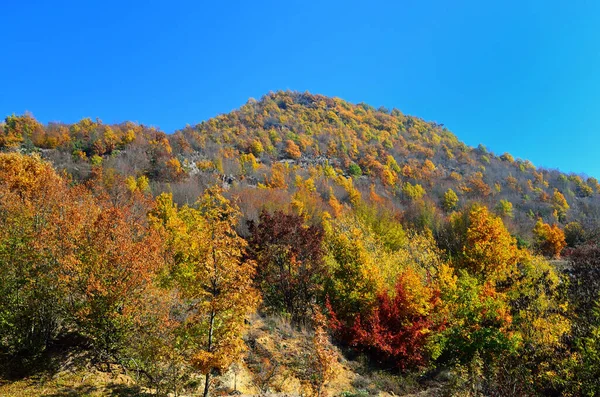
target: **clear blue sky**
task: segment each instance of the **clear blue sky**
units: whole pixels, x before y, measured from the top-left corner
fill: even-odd
[[[497,153],[508,152],[542,166],[600,176],[599,148],[600,116],[600,1],[424,1],[238,1],[52,1],[6,0],[0,6],[0,115],[30,111],[40,120],[72,122],[84,117],[98,117],[107,122],[130,120],[157,126],[168,132],[237,108],[251,97],[258,98],[270,90],[289,89],[341,97],[350,101],[401,108],[402,112],[443,123],[469,145],[482,143]]]

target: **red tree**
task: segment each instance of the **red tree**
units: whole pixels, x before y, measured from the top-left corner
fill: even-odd
[[[427,358],[425,347],[430,329],[435,325],[427,315],[416,312],[407,290],[402,276],[400,275],[393,295],[385,292],[378,295],[376,307],[371,313],[358,316],[353,324],[345,324],[338,319],[331,306],[327,304],[330,315],[330,326],[338,339],[343,343],[367,354],[379,365],[387,367],[392,366],[401,371],[417,368],[426,364]],[[434,293],[432,300],[434,305],[438,295]]]

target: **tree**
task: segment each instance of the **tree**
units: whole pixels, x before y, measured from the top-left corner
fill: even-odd
[[[380,269],[381,264],[377,255],[384,252],[382,245],[373,236],[369,229],[365,227],[356,217],[349,215],[336,219],[333,223],[325,222],[325,230],[326,264],[329,277],[324,280],[325,294],[332,308],[339,320],[345,323],[352,321],[359,313],[369,313],[375,304],[377,296],[383,285],[383,276]],[[337,334],[336,338],[344,340],[346,336]]]
[[[377,301],[372,311],[358,316],[350,325],[339,320],[333,308],[329,306],[332,328],[339,334],[347,335],[345,343],[369,355],[377,364],[385,367],[392,366],[402,371],[423,367],[428,359],[425,345],[433,325],[432,319],[429,312],[437,302],[437,294],[430,286],[421,284],[416,285],[410,281],[413,275],[409,271],[399,276],[393,293],[381,292],[377,297]],[[429,310],[424,312],[415,302],[415,294],[421,294],[414,289],[422,289],[429,303]]]
[[[425,189],[419,184],[412,185],[411,183],[407,182],[402,186],[402,192],[407,199],[413,201],[415,201],[421,199],[426,193]]]
[[[362,171],[359,165],[353,163],[348,167],[348,171],[351,176],[353,176],[357,177],[362,175]]]
[[[509,163],[513,163],[514,162],[514,158],[511,154],[507,153],[505,153],[500,156],[500,159]]]
[[[77,234],[78,241],[70,255],[63,259],[59,278],[61,287],[70,302],[69,309],[83,334],[89,337],[101,355],[109,359],[118,360],[120,351],[126,344],[131,332],[135,331],[135,324],[140,318],[143,308],[141,302],[146,298],[153,286],[154,277],[162,268],[161,241],[155,231],[149,228],[136,216],[130,207],[107,204],[91,209],[93,216],[71,214],[71,221],[82,222],[85,229]]]
[[[567,246],[573,248],[585,242],[586,240],[586,233],[585,231],[579,222],[571,222],[566,225],[564,229],[565,239]]]
[[[200,373],[205,374],[204,396],[208,395],[212,374],[222,373],[238,358],[244,347],[242,336],[245,316],[257,306],[259,300],[258,295],[252,284],[252,279],[255,273],[255,263],[241,259],[247,243],[236,233],[234,228],[239,215],[238,210],[225,199],[217,188],[209,188],[200,199],[196,208],[185,206],[179,209],[173,204],[171,195],[163,194],[157,198],[159,206],[150,216],[158,226],[164,228],[168,236],[168,246],[172,256],[172,263],[168,280],[180,291],[186,307],[180,312],[182,326],[180,332],[185,335],[182,349],[189,353],[189,360]]]
[[[557,212],[559,221],[564,221],[566,214],[570,207],[565,198],[563,194],[556,189],[555,188],[552,197],[552,203],[553,207]]]
[[[26,114],[19,116],[12,115],[5,118],[5,125],[0,134],[0,148],[6,147],[9,148],[18,146],[26,139],[30,140],[34,134],[40,135],[44,134],[43,126],[32,116],[26,113]]]
[[[153,276],[162,268],[161,239],[144,221],[148,202],[135,195],[114,203],[110,196],[99,187],[70,186],[46,163],[34,156],[25,156],[13,153],[0,155],[0,266],[1,292],[0,327],[7,326],[6,338],[2,338],[10,351],[14,340],[22,350],[12,352],[34,357],[61,332],[77,333],[85,338],[96,354],[96,358],[105,361],[119,360],[126,346],[125,342],[139,326],[144,327],[144,311],[148,308],[141,303],[153,295]]]
[[[62,297],[57,288],[57,261],[60,257],[54,256],[49,248],[57,247],[53,219],[60,210],[66,194],[66,185],[54,171],[50,165],[36,156],[27,156],[16,153],[0,154],[0,352],[7,353],[17,362],[21,358],[34,358],[43,351],[58,332]]]
[[[510,201],[502,199],[501,199],[495,208],[496,213],[500,216],[503,217],[511,218],[514,216],[513,211],[513,205]]]
[[[596,320],[594,310],[595,312],[600,295],[600,246],[597,242],[592,240],[573,249],[566,250],[569,263],[569,301],[577,322],[576,330],[578,335],[585,334],[589,324]]]
[[[570,383],[572,395],[596,396],[600,387],[600,303],[597,303],[591,318],[593,320],[589,325],[589,330],[585,336],[580,337],[575,340],[575,347],[578,354],[578,360],[575,365],[573,373],[575,379],[572,379]]]
[[[507,278],[517,270],[517,264],[522,253],[517,247],[516,241],[510,234],[500,218],[489,213],[487,207],[474,205],[468,213],[467,226],[462,253],[458,265],[483,280],[490,280],[501,281]],[[455,232],[462,234],[459,227]]]
[[[459,199],[457,195],[452,189],[448,189],[444,195],[443,197],[443,201],[442,203],[444,210],[449,211],[456,209]]]
[[[299,147],[298,146],[295,142],[291,140],[287,140],[286,142],[285,153],[288,157],[295,160],[300,158],[302,154]]]
[[[518,337],[512,331],[510,327],[512,319],[509,307],[501,294],[497,293],[489,283],[483,283],[475,277],[460,269],[457,277],[453,276],[449,278],[450,282],[442,284],[441,293],[441,312],[446,322],[440,333],[433,334],[434,349],[433,358],[440,363],[469,363],[475,356],[480,356],[491,362],[503,355],[515,352],[518,345]]]
[[[563,249],[566,245],[564,232],[555,224],[550,225],[543,222],[541,218],[539,218],[533,230],[533,233],[536,240],[536,244],[541,253],[547,256],[559,258]]]
[[[321,292],[322,282],[326,276],[323,258],[323,250],[322,245],[324,233],[322,228],[317,226],[305,226],[303,217],[298,215],[284,213],[280,211],[270,214],[264,209],[260,215],[258,224],[249,220],[248,225],[251,235],[249,239],[249,257],[257,263],[256,283],[262,292],[265,306],[268,310],[289,315],[295,324],[305,324],[311,317],[310,309]]]

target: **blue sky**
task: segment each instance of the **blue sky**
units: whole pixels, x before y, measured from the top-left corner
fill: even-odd
[[[270,91],[289,89],[341,97],[349,101],[400,108],[404,113],[443,123],[470,146],[482,143],[497,153],[508,152],[542,166],[600,177],[599,148],[600,108],[600,1],[424,1],[213,1],[50,1],[6,0],[0,7],[0,115],[30,111],[40,120],[73,122],[85,117],[98,117],[107,123],[131,120],[160,127],[169,132],[239,107],[251,97],[257,98]]]

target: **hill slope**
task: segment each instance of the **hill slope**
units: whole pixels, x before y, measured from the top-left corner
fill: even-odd
[[[599,221],[599,183],[594,179],[535,168],[531,163],[466,146],[442,126],[392,111],[310,94],[279,92],[249,102],[240,109],[168,135],[156,129],[127,122],[111,126],[87,118],[71,125],[56,123],[42,125],[29,115],[7,117],[0,130],[0,170],[0,363],[0,393],[36,393],[39,388],[54,388],[58,396],[64,380],[70,389],[103,395],[115,389],[130,393],[228,393],[235,389],[250,393],[273,392],[352,395],[378,392],[471,393],[490,395],[592,395],[598,388],[598,313],[600,244],[593,234]],[[58,376],[53,366],[81,351],[84,360],[67,377]],[[127,375],[118,379],[98,373],[84,382],[90,368]],[[60,377],[46,383],[46,373]]]
[[[586,230],[595,230],[600,218],[600,186],[596,179],[564,174],[557,171],[537,168],[527,160],[514,159],[510,154],[495,155],[481,145],[477,148],[468,147],[442,125],[405,115],[398,110],[377,109],[365,104],[351,104],[338,98],[294,92],[277,92],[266,95],[258,101],[252,99],[239,109],[168,135],[156,129],[128,122],[109,126],[87,118],[71,126],[53,122],[44,127],[29,116],[8,117],[0,132],[0,147],[21,146],[28,150],[40,150],[60,168],[66,169],[77,179],[88,178],[93,164],[100,164],[126,175],[149,177],[155,193],[168,188],[179,202],[193,201],[205,186],[219,180],[246,198],[248,207],[255,205],[244,191],[248,187],[268,187],[279,191],[277,200],[289,206],[302,180],[313,184],[325,204],[333,193],[340,201],[349,201],[339,177],[353,178],[355,187],[366,197],[376,195],[392,209],[401,213],[403,222],[414,227],[436,229],[446,212],[461,208],[474,201],[482,202],[502,216],[511,231],[527,242],[537,219],[542,218],[545,222],[566,224],[577,220]],[[256,218],[256,209],[247,207],[249,218]]]

